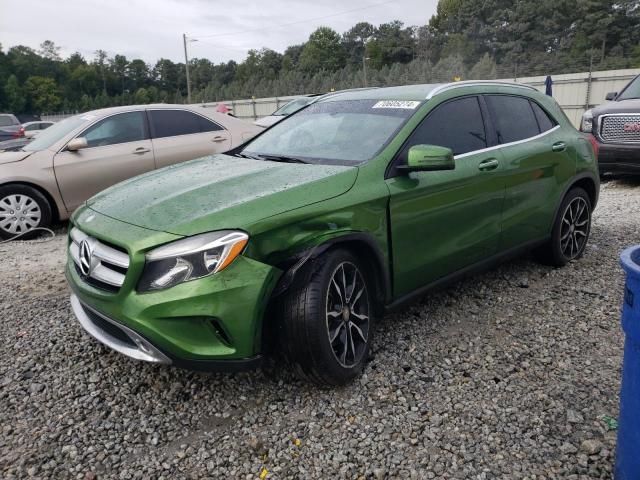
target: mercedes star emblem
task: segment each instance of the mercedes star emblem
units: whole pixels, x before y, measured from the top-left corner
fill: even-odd
[[[87,239],[86,239],[81,242],[79,252],[80,259],[80,263],[79,267],[81,272],[84,276],[89,276],[91,272],[92,268],[92,262],[93,250],[91,245]]]

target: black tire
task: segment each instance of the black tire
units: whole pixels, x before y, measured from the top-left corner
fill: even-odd
[[[578,259],[583,255],[589,238],[591,223],[592,207],[590,198],[584,189],[575,186],[566,195],[559,208],[554,221],[551,238],[547,243],[537,249],[535,253],[538,260],[545,264],[558,267],[562,267],[571,261]]]
[[[341,249],[329,251],[309,265],[306,275],[301,275],[304,281],[294,284],[283,296],[278,307],[279,331],[279,345],[286,358],[300,377],[318,384],[334,386],[347,384],[361,374],[368,359],[372,338],[375,312],[373,282],[370,273],[351,252]],[[341,278],[340,268],[347,277],[355,280],[346,280],[346,304],[338,305],[338,300],[342,301],[343,297],[338,287],[332,286],[332,280],[336,274]],[[342,351],[341,342],[344,338],[347,352],[344,357],[335,352]],[[330,333],[338,333],[332,343]],[[340,310],[340,316],[334,315]],[[367,317],[366,324],[362,317]],[[347,342],[350,337],[354,342]]]
[[[5,185],[0,187],[0,239],[7,239],[16,238],[19,234],[21,240],[32,238],[38,235],[38,231],[32,231],[33,228],[50,227],[52,220],[52,209],[50,204],[46,197],[39,191],[31,187],[24,185]],[[27,203],[29,210],[26,214],[22,211],[12,210],[11,203],[11,199],[21,199],[19,200],[30,199]],[[2,221],[9,219],[6,215],[12,215],[11,211],[15,213],[18,220],[22,217],[17,215],[23,215],[30,220],[27,223],[11,226]],[[38,216],[32,216],[37,210]]]

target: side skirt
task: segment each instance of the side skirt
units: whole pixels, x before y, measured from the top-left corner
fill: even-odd
[[[516,258],[526,252],[545,243],[549,238],[545,238],[540,240],[534,240],[500,253],[445,276],[431,283],[417,289],[396,299],[385,307],[385,313],[391,313],[400,310],[423,297],[426,293],[443,288],[464,278],[488,269],[511,259]]]

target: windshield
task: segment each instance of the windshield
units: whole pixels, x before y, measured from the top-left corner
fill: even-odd
[[[369,100],[346,100],[315,103],[303,110],[283,120],[248,144],[242,152],[260,156],[282,156],[298,158],[311,163],[326,164],[353,165],[370,160],[389,142],[401,127],[414,113],[421,102],[404,102]]]
[[[617,101],[621,100],[632,99],[640,99],[640,75],[632,81],[616,99]]]
[[[63,120],[40,132],[34,141],[23,147],[23,151],[38,151],[46,149],[83,124],[95,119],[95,116],[78,115]]]
[[[306,98],[297,99],[290,102],[286,104],[277,110],[271,115],[275,116],[287,116],[292,114],[296,112],[308,104],[313,100],[313,97],[304,97]]]

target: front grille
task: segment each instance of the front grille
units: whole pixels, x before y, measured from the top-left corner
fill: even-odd
[[[70,232],[71,240],[69,247],[69,253],[74,262],[78,273],[87,283],[95,287],[112,292],[117,292],[124,282],[129,265],[129,256],[125,251],[94,238],[74,227]]]
[[[623,115],[602,115],[601,120],[600,135],[603,140],[607,142],[630,143],[640,143],[640,114],[625,114]]]

